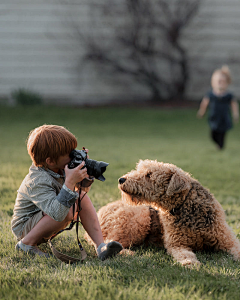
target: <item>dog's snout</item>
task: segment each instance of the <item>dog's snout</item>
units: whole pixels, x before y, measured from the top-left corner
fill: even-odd
[[[119,180],[119,184],[123,184],[126,180],[125,178],[120,178]]]

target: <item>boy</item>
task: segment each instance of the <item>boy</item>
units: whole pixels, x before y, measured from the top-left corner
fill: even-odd
[[[28,252],[47,257],[50,256],[42,251],[36,246],[47,241],[51,236],[67,226],[72,220],[77,218],[78,194],[75,190],[75,185],[87,177],[87,169],[83,168],[84,162],[73,169],[69,169],[67,165],[70,161],[69,153],[77,147],[77,141],[74,135],[62,126],[52,125],[43,125],[30,132],[27,145],[28,152],[33,162],[28,174],[23,181],[18,191],[12,221],[12,232],[19,241],[16,245],[16,250]],[[95,209],[87,193],[81,201],[80,219],[83,226],[93,240],[98,257],[102,260],[106,259],[118,253],[122,250],[121,244],[117,242],[104,243],[102,233]],[[73,215],[72,205],[75,205],[75,214]]]

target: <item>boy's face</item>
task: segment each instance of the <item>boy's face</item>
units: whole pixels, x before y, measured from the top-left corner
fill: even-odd
[[[49,157],[46,161],[47,164],[49,169],[50,169],[56,173],[57,173],[61,170],[63,170],[66,165],[71,161],[71,157],[70,159],[69,154],[67,154],[63,156],[60,156],[57,162],[53,161],[51,161]]]

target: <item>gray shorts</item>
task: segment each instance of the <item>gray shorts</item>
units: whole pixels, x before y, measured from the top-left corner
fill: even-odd
[[[40,212],[35,213],[26,223],[23,230],[21,238],[19,240],[23,239],[36,225],[44,216],[45,215],[42,211],[38,211]],[[47,243],[49,239],[43,238],[40,243]],[[75,211],[77,211],[77,204],[75,204]],[[67,226],[72,222],[70,221],[65,225]]]
[[[40,212],[34,214],[26,223],[23,230],[21,238],[22,239],[30,232],[43,217],[44,215],[42,211],[38,211]],[[47,242],[47,240],[45,239],[43,239],[42,243]]]

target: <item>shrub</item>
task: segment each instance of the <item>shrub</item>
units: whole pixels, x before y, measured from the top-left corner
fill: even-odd
[[[12,98],[15,102],[16,105],[39,105],[43,104],[43,100],[42,96],[38,93],[27,89],[21,88],[19,88],[11,93]]]

